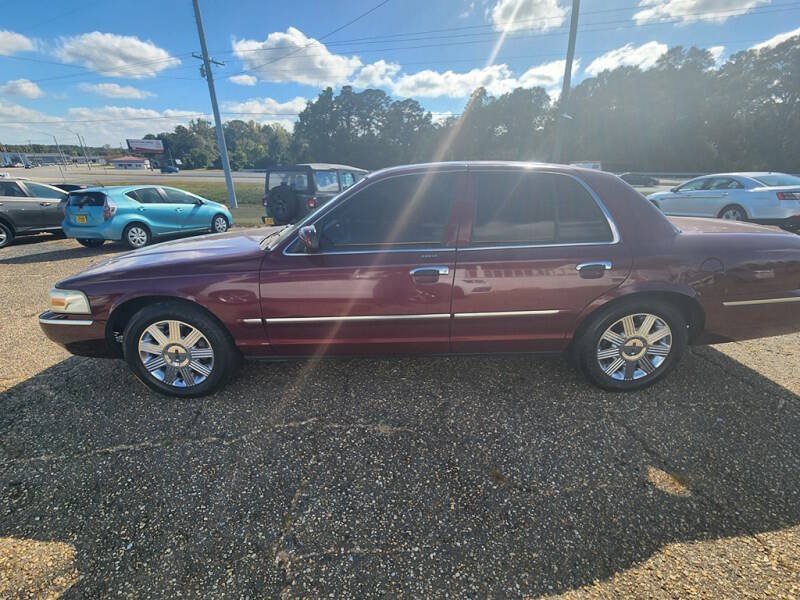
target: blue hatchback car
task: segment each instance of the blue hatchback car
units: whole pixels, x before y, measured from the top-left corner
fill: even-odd
[[[140,185],[89,188],[71,192],[66,202],[62,227],[65,234],[87,247],[99,247],[107,240],[121,241],[133,249],[144,247],[157,239],[204,232],[221,233],[229,229],[233,222],[231,213],[224,205],[178,189],[164,186]]]

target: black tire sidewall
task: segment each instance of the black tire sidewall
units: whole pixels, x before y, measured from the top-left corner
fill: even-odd
[[[585,376],[592,382],[602,388],[611,391],[635,391],[652,385],[667,375],[678,363],[688,344],[688,333],[684,316],[679,309],[670,303],[656,300],[635,300],[620,302],[598,312],[585,329],[579,342],[578,355],[579,364]],[[670,328],[672,336],[672,350],[664,362],[654,372],[639,379],[631,381],[620,381],[611,378],[602,370],[596,358],[596,349],[600,338],[607,328],[622,317],[638,313],[650,313],[664,320]]]
[[[77,238],[78,243],[85,247],[90,248],[98,248],[102,246],[105,241],[104,239],[86,238]]]
[[[148,227],[140,223],[130,223],[123,229],[122,236],[122,242],[129,248],[133,250],[143,248],[149,246],[152,242],[152,234]],[[131,244],[128,240],[128,236],[129,230],[134,227],[139,227],[145,231],[147,235],[147,240],[145,244],[141,246],[135,246]]]
[[[218,213],[212,218],[211,231],[214,233],[223,233],[227,232],[230,228],[230,224],[227,218],[222,214]],[[226,229],[222,232],[218,232],[215,225],[216,221],[220,218],[226,222]]]
[[[4,224],[5,223],[0,222],[0,228],[5,232],[6,236],[5,241],[0,243],[0,248],[6,247],[12,244],[15,238],[14,233],[11,228]]]
[[[123,352],[126,361],[133,372],[142,382],[155,391],[164,395],[188,398],[203,396],[212,393],[225,385],[235,371],[238,364],[237,351],[227,332],[216,320],[201,309],[182,302],[162,302],[143,308],[130,319],[124,331]],[[211,373],[205,381],[192,387],[180,388],[165,384],[156,379],[146,370],[138,356],[138,341],[144,330],[152,323],[163,320],[178,320],[191,325],[198,329],[209,341],[214,351],[214,365]]]

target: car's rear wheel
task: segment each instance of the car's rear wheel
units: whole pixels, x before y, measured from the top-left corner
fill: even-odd
[[[578,343],[579,364],[587,378],[601,388],[613,391],[633,391],[649,386],[663,377],[677,364],[688,342],[688,333],[685,319],[679,309],[668,303],[655,300],[621,301],[602,310],[592,318]]]
[[[0,222],[0,248],[7,246],[13,242],[15,236],[13,230],[4,223]]]
[[[224,215],[219,214],[214,217],[212,221],[212,232],[217,233],[223,233],[227,231],[229,227],[228,220]]]
[[[99,248],[104,244],[105,240],[103,239],[95,239],[81,238],[77,238],[77,242],[82,245],[88,248]]]
[[[149,229],[144,225],[137,223],[132,223],[125,227],[122,236],[122,240],[130,249],[136,249],[144,247],[150,244],[151,240],[151,235]]]
[[[157,392],[180,397],[197,397],[211,393],[221,388],[234,373],[238,363],[237,351],[229,335],[217,321],[200,308],[176,302],[164,302],[145,307],[133,316],[126,327],[123,336],[123,349],[125,358],[130,367],[140,380]]]
[[[722,209],[719,214],[717,218],[728,220],[743,221],[747,221],[747,215],[745,210],[741,206],[735,205],[729,205]]]

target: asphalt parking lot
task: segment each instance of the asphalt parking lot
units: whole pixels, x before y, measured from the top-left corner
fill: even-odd
[[[559,359],[531,357],[364,359],[278,364],[246,363],[238,379],[222,393],[193,402],[156,396],[136,380],[123,363],[71,357],[44,338],[36,322],[49,286],[120,247],[89,249],[44,234],[0,251],[0,597],[233,597],[664,597],[799,597],[800,581],[800,335],[691,350],[670,378],[643,393],[616,396],[593,389]]]

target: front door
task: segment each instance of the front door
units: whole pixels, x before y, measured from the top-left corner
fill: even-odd
[[[455,170],[422,174],[399,175],[376,181],[321,213],[314,223],[320,239],[320,252],[306,253],[301,242],[295,238],[283,250],[275,249],[262,265],[261,290],[262,311],[273,351],[279,355],[328,353],[335,354],[367,354],[421,352],[447,352],[449,348],[452,285],[455,266],[455,229],[452,207],[457,190],[464,187],[465,170]]]
[[[566,174],[494,170],[471,172],[472,215],[459,241],[453,299],[452,351],[459,352],[561,351],[581,311],[594,299],[623,282],[632,267],[631,255],[619,238],[615,228],[594,196],[580,181]]]

